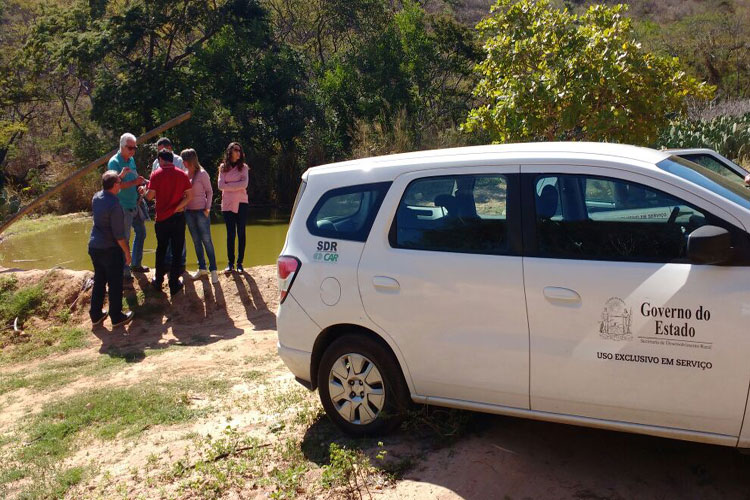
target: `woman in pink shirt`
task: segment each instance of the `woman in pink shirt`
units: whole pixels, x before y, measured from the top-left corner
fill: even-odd
[[[214,248],[211,237],[209,216],[213,197],[213,191],[209,175],[202,167],[199,162],[196,151],[192,148],[181,151],[181,156],[187,171],[192,186],[193,198],[187,206],[185,212],[187,226],[193,241],[198,263],[198,270],[190,276],[195,280],[210,274],[212,283],[218,283],[217,266]],[[204,253],[204,249],[209,261],[209,268],[207,271]]]
[[[218,186],[222,193],[221,208],[227,231],[227,247],[228,265],[224,273],[231,273],[234,269],[235,258],[234,247],[235,234],[237,235],[238,243],[236,266],[237,271],[244,272],[242,263],[243,261],[246,242],[246,224],[248,205],[248,199],[247,190],[249,174],[249,168],[245,161],[244,153],[239,143],[231,142],[225,152],[224,161],[219,167]]]

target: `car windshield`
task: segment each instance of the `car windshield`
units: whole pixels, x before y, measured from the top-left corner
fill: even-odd
[[[750,189],[737,184],[703,166],[680,157],[676,156],[672,156],[656,164],[661,169],[685,179],[706,189],[747,209],[750,209]]]

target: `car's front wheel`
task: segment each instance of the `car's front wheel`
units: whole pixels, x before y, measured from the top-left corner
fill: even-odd
[[[323,354],[318,373],[318,383],[320,399],[327,414],[338,427],[349,434],[357,436],[371,435],[386,432],[396,427],[401,421],[408,402],[408,398],[403,377],[396,361],[391,353],[377,341],[363,335],[345,335],[333,342]]]

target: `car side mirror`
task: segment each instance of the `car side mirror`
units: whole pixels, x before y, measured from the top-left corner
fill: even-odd
[[[688,235],[687,250],[687,256],[692,263],[703,264],[719,264],[724,263],[729,260],[732,250],[730,233],[725,229],[720,227],[709,225],[705,225],[693,231]]]

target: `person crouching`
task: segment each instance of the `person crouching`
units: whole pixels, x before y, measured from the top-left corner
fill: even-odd
[[[122,313],[123,277],[123,268],[131,264],[131,255],[126,237],[125,216],[117,196],[122,182],[117,171],[109,170],[102,175],[102,190],[96,193],[92,199],[93,224],[88,249],[94,269],[94,282],[89,313],[93,326],[101,324],[109,314],[113,327],[125,325],[133,319],[134,313],[130,311],[126,313]],[[109,311],[103,309],[105,291],[108,287]]]
[[[179,277],[181,273],[181,251],[185,243],[185,229],[186,225],[184,209],[193,197],[190,181],[186,173],[176,168],[173,163],[173,152],[163,150],[158,153],[159,168],[152,174],[146,187],[141,189],[143,196],[149,201],[155,199],[156,203],[155,231],[157,239],[155,278],[151,281],[154,287],[161,290],[164,277],[167,272],[165,261],[167,246],[171,246],[172,258],[169,273],[169,283],[170,295],[174,296],[182,290],[183,284]]]

